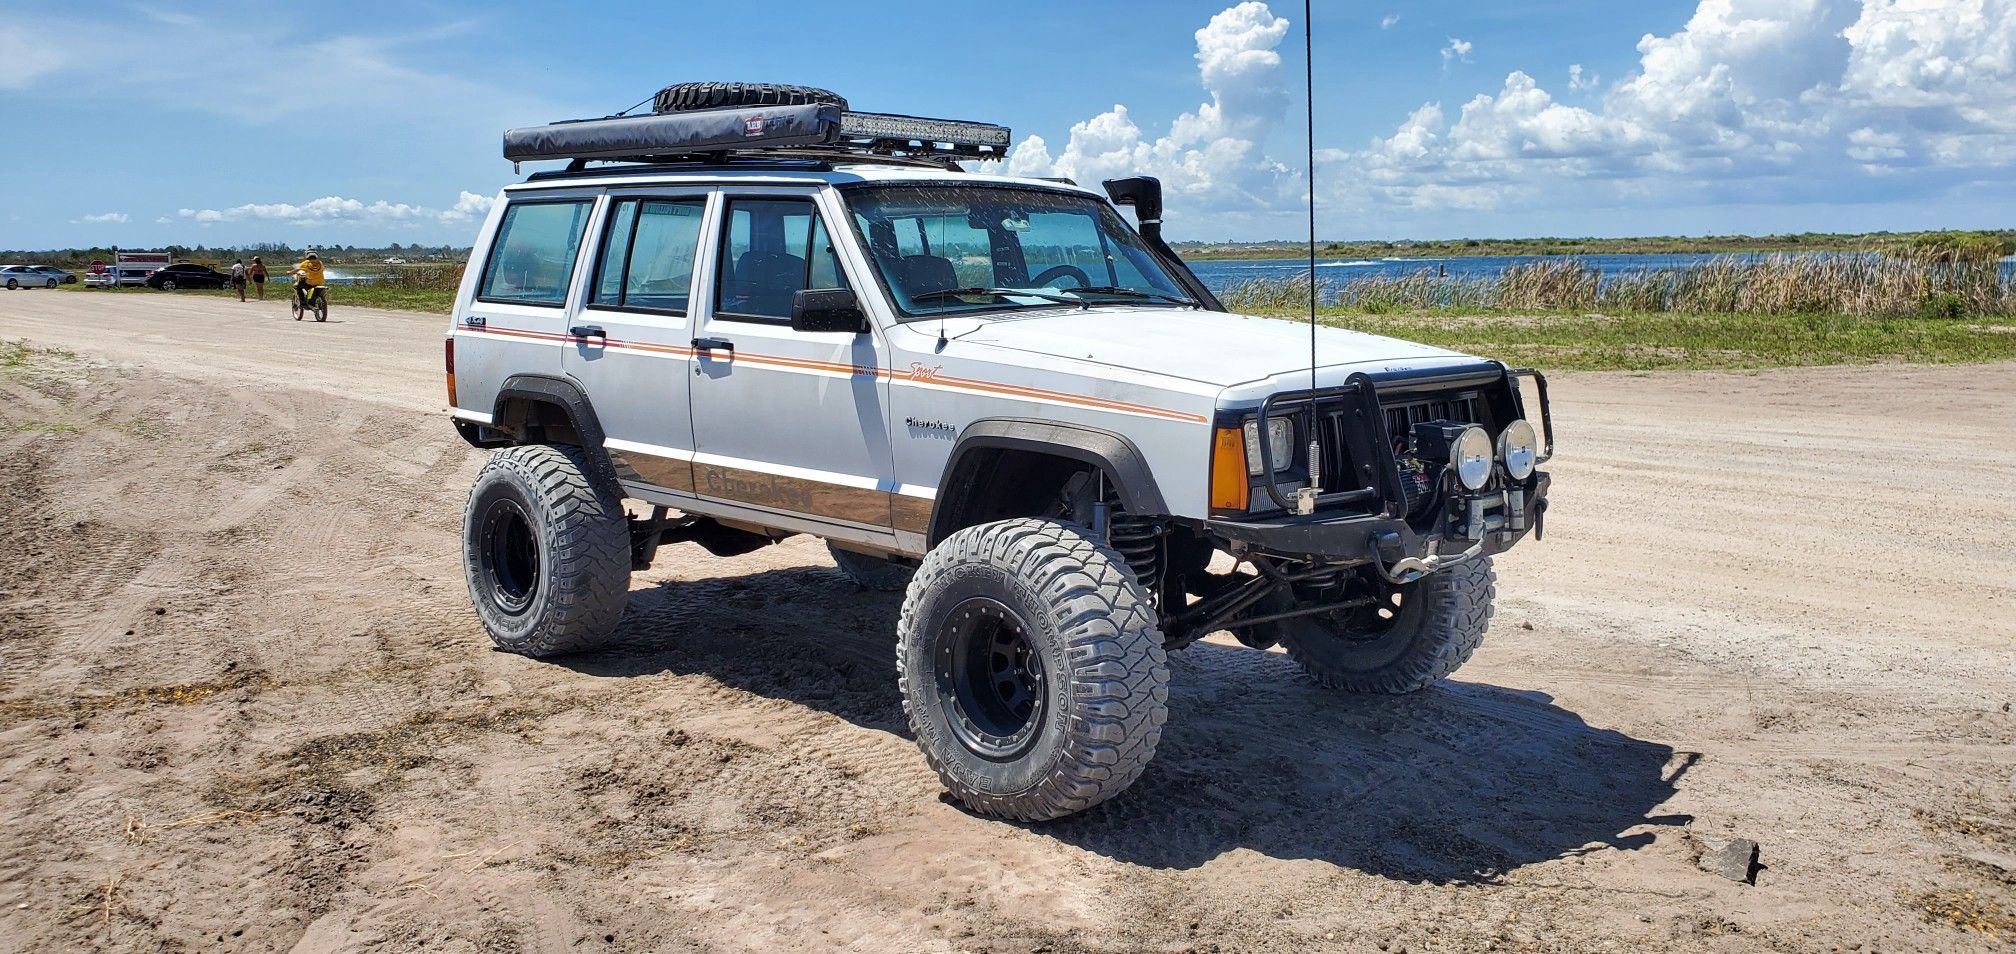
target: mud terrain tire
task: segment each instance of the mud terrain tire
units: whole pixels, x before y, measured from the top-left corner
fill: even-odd
[[[851,581],[865,590],[876,592],[903,592],[914,575],[916,569],[904,564],[839,548],[829,542],[828,550],[838,570]]]
[[[1040,519],[1014,519],[958,530],[927,554],[911,582],[898,625],[897,667],[906,716],[921,750],[951,794],[977,814],[1021,821],[1044,821],[1083,811],[1122,792],[1136,780],[1153,757],[1167,713],[1168,673],[1162,637],[1149,599],[1118,554],[1071,525]]]
[[[844,98],[830,91],[818,88],[778,84],[736,83],[683,83],[670,85],[660,90],[654,98],[654,112],[660,114],[716,109],[758,106],[784,106],[818,104],[832,104],[845,111],[849,105]]]
[[[601,647],[615,629],[627,603],[630,563],[628,524],[615,488],[590,476],[595,473],[584,451],[568,446],[523,445],[495,452],[474,480],[465,515],[464,550],[466,579],[479,617],[499,649],[542,659]]]
[[[1392,625],[1381,634],[1370,638],[1338,629],[1331,621],[1317,615],[1274,622],[1274,635],[1308,674],[1325,687],[1359,693],[1404,694],[1427,688],[1458,670],[1482,643],[1494,608],[1495,574],[1487,556],[1448,567],[1409,585]]]

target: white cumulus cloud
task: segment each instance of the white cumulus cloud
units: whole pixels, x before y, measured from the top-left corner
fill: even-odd
[[[1164,135],[1146,134],[1124,104],[1072,126],[1062,150],[1053,154],[1049,141],[1033,134],[1018,144],[1005,161],[1009,175],[1064,176],[1088,184],[1119,176],[1147,173],[1161,178],[1174,206],[1186,211],[1215,211],[1235,216],[1276,206],[1284,195],[1300,198],[1300,182],[1281,165],[1265,158],[1261,145],[1283,115],[1288,99],[1281,80],[1281,58],[1277,49],[1291,25],[1261,2],[1244,2],[1220,12],[1195,33],[1198,75],[1211,100],[1175,118]]]
[[[1450,37],[1447,44],[1441,51],[1441,55],[1445,69],[1454,62],[1470,62],[1469,56],[1474,47],[1474,43],[1458,38]]]
[[[1378,26],[1383,30],[1390,29],[1401,21],[1401,15],[1396,13],[1388,14],[1381,18]]]
[[[1570,68],[1568,89],[1596,96],[1587,107],[1560,103],[1523,70],[1510,73],[1499,90],[1474,95],[1451,117],[1438,102],[1425,104],[1387,134],[1359,149],[1327,151],[1326,181],[1342,183],[1332,191],[1354,209],[1505,209],[1570,204],[1677,204],[1699,199],[1741,201],[1852,201],[1859,181],[1873,198],[1896,195],[1894,179],[1878,179],[1906,166],[1935,166],[1958,171],[1954,185],[2003,174],[2016,154],[2016,0],[1701,0],[1681,30],[1639,40],[1637,68],[1604,90],[1580,66]],[[1462,56],[1453,39],[1444,60]]]
[[[371,223],[380,225],[466,222],[487,212],[494,201],[491,197],[463,191],[452,206],[444,209],[378,200],[368,203],[354,198],[326,196],[303,203],[250,203],[224,209],[179,209],[176,214],[179,218],[205,224],[225,222],[260,221],[302,224],[345,222]]]
[[[488,214],[495,201],[494,197],[461,191],[455,204],[441,214],[441,219],[445,222],[456,222],[467,221]]]
[[[121,212],[107,212],[96,214],[88,214],[80,217],[77,222],[89,224],[123,224],[129,221],[128,213]]]

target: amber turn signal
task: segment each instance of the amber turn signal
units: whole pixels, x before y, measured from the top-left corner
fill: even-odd
[[[1238,427],[1215,429],[1210,478],[1210,505],[1215,510],[1230,510],[1244,512],[1248,507],[1250,490],[1243,433]]]

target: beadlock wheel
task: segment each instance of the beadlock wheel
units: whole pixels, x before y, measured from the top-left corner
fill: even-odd
[[[482,517],[480,565],[500,610],[511,616],[523,615],[539,585],[540,566],[538,540],[529,518],[516,500],[505,498],[491,500]]]
[[[465,575],[476,614],[499,649],[540,658],[601,648],[615,631],[627,603],[630,563],[629,528],[613,481],[597,477],[590,458],[579,448],[551,445],[524,445],[496,451],[476,477],[465,512],[464,541]]]
[[[939,699],[945,717],[960,741],[977,754],[996,761],[1008,761],[1026,752],[1043,718],[1047,681],[1041,659],[1031,641],[1028,622],[1001,601],[985,596],[970,598],[952,608],[932,645]]]
[[[1119,554],[1070,524],[1040,519],[1013,519],[966,528],[949,536],[924,557],[908,590],[898,628],[898,674],[906,715],[917,744],[950,793],[976,814],[1023,821],[1043,821],[1077,813],[1118,795],[1136,781],[1154,754],[1167,713],[1168,667],[1151,602]]]

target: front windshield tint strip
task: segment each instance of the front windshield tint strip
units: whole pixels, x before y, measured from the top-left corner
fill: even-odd
[[[842,188],[853,225],[902,320],[1074,304],[1186,304],[1189,298],[1133,230],[1105,202],[1081,193],[1013,186],[932,184],[852,186]]]

